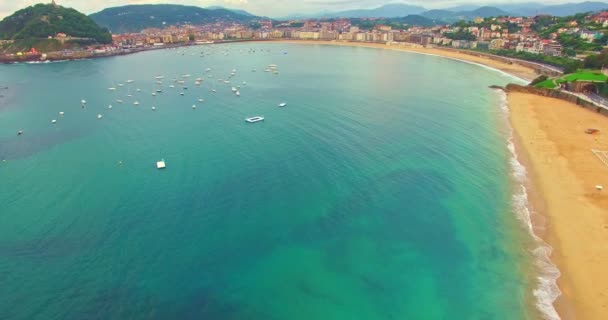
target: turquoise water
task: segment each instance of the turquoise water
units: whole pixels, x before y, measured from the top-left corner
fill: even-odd
[[[0,319],[534,319],[527,237],[512,209],[507,130],[498,94],[486,86],[509,83],[511,78],[476,66],[430,56],[362,48],[283,44],[231,44],[156,51],[121,57],[64,63],[0,66],[0,85],[10,86],[0,102],[0,196]],[[171,79],[187,73],[187,90],[167,87]],[[163,93],[152,97],[156,75],[165,75]],[[233,68],[238,70],[229,85],[208,78],[227,78]],[[263,123],[246,124],[244,118],[259,115],[266,117]],[[268,64],[279,64],[279,75],[263,71]],[[242,83],[240,98],[230,92],[230,86]],[[157,171],[155,161],[165,158],[168,169]],[[192,82],[199,76],[207,78],[200,88]],[[80,107],[80,99],[88,100],[85,110]],[[136,82],[117,87],[130,78]]]

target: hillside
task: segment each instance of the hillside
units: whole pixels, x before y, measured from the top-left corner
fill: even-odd
[[[221,21],[245,23],[259,19],[255,16],[246,15],[222,8],[214,9],[206,9],[194,6],[172,5],[164,5],[130,5],[105,9],[89,16],[98,24],[107,28],[114,33],[119,33],[138,32],[147,28],[161,28],[164,26],[186,24],[200,24],[213,23]]]
[[[477,17],[486,18],[490,17],[503,16],[509,15],[509,13],[501,9],[494,7],[481,7],[474,10],[466,11],[437,10],[430,10],[423,13],[421,15],[430,19],[435,19],[444,21],[449,22],[455,22],[459,20],[471,20]]]
[[[100,27],[91,19],[85,15],[73,9],[49,4],[38,4],[18,11],[11,15],[0,21],[0,39],[25,40],[46,38],[49,36],[54,36],[58,33],[64,33],[72,37],[89,38],[98,43],[111,43],[112,40],[111,35],[107,30]]]

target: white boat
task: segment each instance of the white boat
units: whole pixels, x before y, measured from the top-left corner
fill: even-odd
[[[64,115],[64,112],[59,112],[59,115],[62,116]]]
[[[125,84],[119,83],[118,86],[121,87]]]
[[[108,109],[112,109],[113,107],[114,106],[110,105],[109,104]]]
[[[231,91],[232,89],[232,92],[237,92],[237,88],[236,87],[232,87]]]
[[[204,81],[203,80],[203,79],[199,77],[200,78],[196,78],[195,81],[200,82]]]
[[[17,135],[22,135],[23,134],[23,130],[19,130],[17,133]]]
[[[247,85],[247,82],[245,81],[242,82],[243,85]]]
[[[175,88],[175,86],[173,85],[168,86],[171,88]]]
[[[164,160],[165,159],[161,159],[161,160],[156,162],[157,169],[164,169],[166,168],[166,164]]]
[[[113,91],[117,89],[115,87],[111,87],[107,89],[111,91]]]
[[[192,109],[196,109],[196,105],[192,105]]]
[[[82,99],[81,102],[82,106],[83,105],[87,103],[86,100]]]
[[[162,89],[157,89],[156,91],[157,93],[161,93],[162,91]]]
[[[258,121],[263,121],[264,119],[264,118],[260,116],[256,116],[254,117],[246,118],[245,121],[251,123],[260,122]]]
[[[58,121],[54,119],[50,121],[52,122],[51,123],[55,124],[55,123]]]
[[[184,96],[186,94],[184,92],[180,92],[180,95]]]
[[[141,104],[137,101],[136,100],[133,104],[137,106],[137,105]]]
[[[157,95],[156,92],[152,92],[152,96],[156,96]]]
[[[123,101],[124,100],[119,100],[121,99],[115,101],[118,103],[121,103],[122,105]]]
[[[240,97],[240,92],[238,91],[236,91],[235,94],[237,97]]]
[[[284,107],[288,104],[284,102],[282,103],[281,103],[277,106],[282,107]]]
[[[190,74],[186,74],[181,76],[183,77],[181,78],[187,78],[191,76]]]
[[[183,84],[186,82],[184,80],[180,80],[176,82],[179,84]]]
[[[264,72],[271,72],[271,70],[267,68],[267,69],[264,70]]]
[[[136,81],[134,80],[128,80],[126,82],[128,83],[132,83]]]
[[[204,102],[204,99],[200,98],[199,97],[198,102]]]
[[[268,67],[268,68],[273,69],[279,68],[278,67],[278,65],[274,64],[270,64]]]
[[[161,81],[157,81],[156,84],[163,84],[163,82]]]
[[[154,106],[150,108],[154,111],[156,110],[156,107],[155,108]]]
[[[231,82],[229,80],[225,80],[224,82],[225,84],[229,84]]]
[[[100,114],[98,114],[97,117],[97,119],[101,119],[103,116]]]
[[[162,79],[165,77],[163,76],[156,76],[155,79]]]
[[[141,89],[137,88],[136,91],[137,92],[141,92]]]
[[[212,89],[211,91],[215,93],[216,91],[216,89]]]

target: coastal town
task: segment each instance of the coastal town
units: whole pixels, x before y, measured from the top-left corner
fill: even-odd
[[[226,21],[200,25],[191,24],[167,25],[162,28],[147,28],[138,32],[112,34],[112,44],[83,46],[77,49],[43,52],[37,47],[25,52],[9,52],[5,49],[0,59],[5,62],[25,60],[55,60],[126,54],[134,52],[168,47],[219,42],[277,40],[289,39],[413,45],[428,47],[451,48],[484,52],[543,63],[564,69],[570,61],[582,61],[590,55],[598,54],[608,42],[608,11],[565,17],[557,17],[542,15],[530,17],[477,17],[470,21],[460,21],[452,24],[428,26],[420,26],[394,23],[382,24],[387,20],[379,18],[349,19],[345,18],[293,20],[281,21],[266,19],[245,23]],[[47,38],[63,43],[86,40],[63,32],[59,32]],[[0,40],[0,48],[8,48],[14,40]]]

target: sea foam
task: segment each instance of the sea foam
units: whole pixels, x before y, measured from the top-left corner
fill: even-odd
[[[517,216],[534,240],[534,247],[531,251],[534,257],[534,263],[539,273],[537,277],[538,284],[532,293],[536,299],[536,306],[546,320],[558,320],[560,318],[554,306],[555,300],[562,294],[557,284],[557,280],[560,276],[560,272],[556,266],[551,262],[550,258],[552,251],[552,247],[545,242],[535,233],[526,185],[528,181],[527,171],[524,165],[519,161],[514,142],[513,131],[509,125],[507,147],[510,153],[510,163],[512,176],[516,184],[516,187],[512,196],[512,202],[513,210]],[[500,93],[500,108],[507,117],[509,113],[509,108],[506,93],[500,90],[496,91]]]

